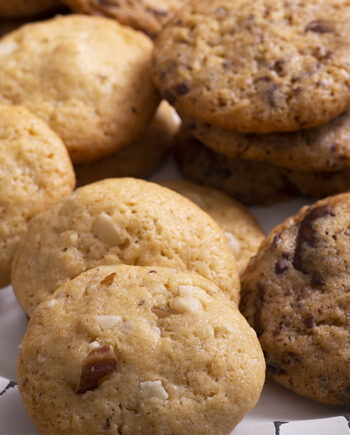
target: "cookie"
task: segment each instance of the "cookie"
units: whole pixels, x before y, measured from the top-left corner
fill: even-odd
[[[246,134],[216,127],[195,120],[191,120],[187,122],[191,132],[196,138],[209,147],[218,152],[237,159],[259,161],[288,168],[292,170],[317,171],[335,171],[350,167],[350,111],[348,111],[322,126],[290,133],[262,134]]]
[[[348,43],[350,36],[350,5],[348,0],[309,0],[305,2],[294,2],[263,0],[254,1],[238,0],[215,0],[208,2],[189,0],[188,4],[178,11],[178,17],[162,30],[156,42],[154,56],[154,79],[163,96],[176,106],[179,113],[219,127],[244,132],[265,133],[291,131],[317,126],[328,122],[350,107],[350,66],[348,62],[350,47]]]
[[[242,298],[241,309],[251,325],[255,328],[266,357],[268,373],[281,384],[306,397],[328,404],[350,404],[350,374],[348,369],[350,357],[350,310],[349,275],[350,259],[349,236],[350,214],[350,194],[346,193],[324,199],[309,207],[305,207],[298,213],[273,230],[263,243],[256,257],[251,260],[242,279]]]
[[[265,236],[261,227],[249,210],[228,196],[218,190],[206,187],[186,181],[174,181],[162,182],[161,184],[177,192],[191,200],[212,217],[220,226],[223,230],[236,259],[239,273],[241,274],[247,265],[251,256],[256,254],[259,247]]]
[[[153,43],[144,35],[107,18],[69,15],[42,22],[24,26],[0,39],[0,103],[14,103],[23,105],[47,122],[54,131],[62,138],[68,149],[72,159],[75,163],[90,161],[109,154],[139,137],[148,125],[158,105],[159,97],[151,82],[150,60]]]
[[[88,269],[104,264],[157,265],[196,272],[211,280],[217,285],[236,303],[239,298],[239,279],[235,259],[222,231],[215,221],[189,200],[174,192],[155,184],[141,180],[126,178],[104,180],[88,185],[77,190],[69,197],[49,209],[33,220],[25,236],[22,240],[13,263],[12,274],[12,283],[15,294],[25,311],[30,315],[35,307],[62,284]]]
[[[41,13],[53,10],[59,6],[60,2],[59,0],[15,0],[7,1],[9,0],[4,0],[0,2],[0,19],[9,19],[32,16]]]
[[[75,12],[96,15],[100,15],[115,19],[123,24],[144,32],[153,38],[157,35],[166,22],[174,15],[174,11],[183,4],[186,0],[144,0],[141,2],[138,0],[110,0],[107,2],[96,0],[64,0],[65,3],[72,8]]]
[[[115,265],[101,267],[87,271],[61,287],[37,308],[30,321],[21,348],[17,369],[19,389],[28,413],[41,433],[60,434],[64,433],[85,434],[111,433],[116,434],[229,434],[234,427],[257,402],[264,382],[265,366],[263,355],[255,333],[236,308],[214,284],[196,274],[176,271],[167,268],[141,267]]]
[[[41,120],[32,114],[25,108],[13,106],[0,106],[0,214],[1,218],[0,227],[0,287],[10,284],[10,269],[14,252],[19,243],[21,237],[28,227],[28,222],[40,212],[70,193],[74,189],[75,179],[73,169],[66,148],[58,136]]]
[[[166,101],[163,101],[159,107],[153,119],[142,136],[131,144],[117,151],[113,154],[90,163],[75,165],[75,170],[77,178],[77,185],[80,186],[99,180],[112,177],[132,177],[143,178],[149,175],[157,169],[169,153],[172,147],[174,138],[179,126],[180,122],[176,113]]]
[[[317,197],[322,197],[350,190],[350,168],[331,172],[316,171],[312,172],[302,171],[294,171],[266,163],[233,159],[208,148],[195,139],[182,135],[176,139],[175,157],[178,164],[185,177],[191,180],[223,191],[246,205],[263,204],[268,204],[301,195]]]

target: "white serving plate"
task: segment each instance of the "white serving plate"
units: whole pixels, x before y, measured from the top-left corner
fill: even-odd
[[[248,414],[231,434],[236,435],[350,435],[350,408],[326,406],[303,398],[287,390],[271,380],[267,380],[263,392],[255,409]],[[16,359],[19,352],[18,348],[25,330],[27,322],[26,316],[18,304],[10,287],[0,291],[0,434],[33,435],[37,433],[26,413],[20,398],[16,384]],[[267,234],[270,230],[290,216],[294,214],[304,205],[311,202],[304,199],[297,199],[292,201],[280,203],[269,207],[252,207],[251,210],[258,220]],[[170,158],[151,180],[157,181],[180,178],[180,174]],[[348,418],[344,417],[348,414]]]

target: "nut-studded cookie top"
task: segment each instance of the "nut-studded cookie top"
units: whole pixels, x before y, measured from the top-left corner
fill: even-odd
[[[342,194],[337,196],[327,198],[301,210],[297,215],[289,219],[273,231],[263,243],[257,256],[252,259],[242,279],[242,297],[241,310],[258,334],[267,362],[267,370],[278,382],[300,394],[318,401],[331,404],[350,404],[350,375],[348,370],[350,358],[350,243],[350,194]]]
[[[236,263],[231,249],[221,229],[212,218],[190,201],[175,192],[155,184],[140,180],[128,178],[107,179],[83,187],[33,220],[17,251],[12,270],[12,284],[16,295],[26,312],[30,314],[38,304],[61,285],[89,268],[105,264],[154,265],[171,267],[181,270],[194,271],[211,280],[236,302],[239,298],[239,279]]]
[[[178,19],[173,20],[161,33],[157,40],[154,57],[154,79],[164,97],[174,104],[181,113],[218,126],[243,132],[258,132],[262,133],[290,131],[324,124],[350,107],[350,47],[348,42],[350,38],[350,0],[313,0],[292,2],[268,0],[247,1],[243,0],[216,0],[212,1],[192,0],[178,12]]]
[[[215,285],[198,275],[164,268],[123,266],[103,266],[87,271],[66,284],[40,305],[31,318],[23,343],[18,365],[19,388],[26,407],[41,433],[60,434],[64,433],[85,434],[119,433],[128,434],[227,434],[256,403],[264,381],[265,363],[256,335],[234,305],[222,293]]]

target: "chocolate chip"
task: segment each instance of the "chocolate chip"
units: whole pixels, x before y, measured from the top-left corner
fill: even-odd
[[[176,93],[181,96],[187,94],[189,92],[189,88],[186,83],[182,83],[175,85],[173,88]]]
[[[314,318],[311,314],[310,316],[306,317],[304,321],[306,327],[309,329],[313,328],[315,324]]]
[[[334,32],[334,26],[332,22],[324,20],[314,20],[310,22],[309,22],[305,28],[305,32],[307,32],[311,31],[317,33],[329,33]]]
[[[282,59],[277,61],[276,61],[273,67],[273,70],[280,76],[284,75],[284,66],[286,62],[286,61]]]
[[[174,94],[169,90],[165,90],[164,93],[164,97],[170,104],[174,104],[176,100],[176,98]]]
[[[332,208],[328,206],[318,206],[320,207],[311,208],[304,218],[300,224],[297,236],[296,242],[296,246],[294,254],[293,265],[295,269],[300,271],[306,274],[306,271],[302,264],[302,254],[303,244],[306,243],[310,246],[314,248],[316,239],[315,236],[315,232],[312,225],[314,221],[327,216],[335,216],[334,212]]]
[[[319,272],[318,271],[314,271],[312,275],[311,282],[312,287],[321,287],[325,285],[325,282],[323,278]]]
[[[277,99],[276,98],[275,93],[280,87],[280,86],[274,83],[270,85],[266,91],[266,94],[267,100],[270,106],[273,108],[277,107],[278,103]]]
[[[79,385],[77,389],[77,393],[82,394],[88,391],[96,389],[101,381],[115,370],[117,366],[117,361],[111,350],[110,346],[105,345],[91,351],[84,360],[81,372],[80,380]]]
[[[253,320],[254,324],[253,326],[258,336],[260,336],[264,331],[264,330],[261,317],[263,304],[264,302],[264,296],[265,290],[263,286],[259,284],[258,283],[257,291],[257,295],[255,303],[255,311]]]
[[[277,275],[287,271],[288,269],[288,260],[282,258],[276,261],[274,269],[275,270],[275,274]]]
[[[145,300],[141,300],[138,305],[139,306],[143,306],[145,304]]]
[[[100,282],[100,284],[109,286],[113,283],[115,275],[116,275],[116,273],[112,273],[108,275]]]

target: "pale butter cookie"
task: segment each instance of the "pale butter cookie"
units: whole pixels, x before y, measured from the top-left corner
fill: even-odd
[[[13,254],[23,234],[27,229],[30,219],[63,197],[70,194],[75,184],[75,178],[72,165],[65,146],[58,136],[40,119],[33,115],[25,108],[13,106],[0,106],[0,288],[10,283],[10,271]]]
[[[105,18],[74,15],[68,15],[38,23],[26,25],[2,38],[0,42],[0,103],[24,105],[47,123],[63,140],[74,162],[90,161],[111,153],[117,149],[135,140],[145,129],[152,118],[159,102],[159,97],[151,82],[150,59],[153,45],[149,38],[141,33]]]
[[[30,315],[35,307],[62,284],[86,270],[96,266],[109,264],[152,265],[171,267],[184,271],[194,271],[211,280],[217,285],[236,303],[239,299],[239,278],[235,259],[222,230],[214,220],[193,203],[177,193],[153,183],[129,178],[115,178],[101,181],[78,189],[70,196],[37,217],[31,224],[17,251],[12,270],[12,283],[15,294],[26,312]]]
[[[259,399],[265,376],[265,363],[257,337],[238,310],[214,284],[196,274],[176,271],[166,268],[122,266],[100,266],[85,272],[61,287],[38,307],[31,318],[21,348],[17,369],[19,387],[26,409],[40,432],[50,434],[152,434],[165,435],[184,434],[227,435]]]

